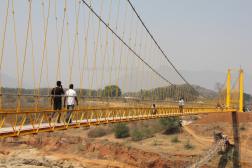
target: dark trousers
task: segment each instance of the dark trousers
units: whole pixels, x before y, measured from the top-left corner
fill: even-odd
[[[179,109],[180,113],[183,113],[183,106],[179,106]]]
[[[62,103],[54,103],[53,109],[56,111],[60,111],[62,108]],[[62,113],[58,112],[58,116],[57,120],[58,124],[60,122],[61,114]],[[53,112],[51,118],[53,118],[54,117],[56,112]]]

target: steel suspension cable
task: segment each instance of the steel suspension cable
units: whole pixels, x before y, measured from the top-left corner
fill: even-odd
[[[88,12],[87,24],[85,32],[83,34],[84,44],[85,44],[83,48],[84,48],[83,55],[83,63],[81,75],[81,78],[80,83],[81,81],[80,87],[83,86],[84,89],[84,83],[83,81],[85,76],[85,68],[88,68],[88,40],[89,36],[90,22],[91,11]],[[80,89],[80,95],[82,95],[82,90]],[[88,75],[87,75],[87,79],[88,79]],[[88,74],[87,72],[86,75],[87,74]]]
[[[143,43],[144,37],[143,38],[144,34],[143,30],[142,29],[140,34],[139,32],[140,35],[139,44],[140,45],[136,46],[136,49],[138,46],[139,52],[139,54],[142,55],[143,60],[144,58],[144,54],[142,54]],[[144,89],[142,88],[141,87],[141,76],[144,77],[144,72],[142,75],[141,72],[142,74],[141,69],[141,65],[135,64],[140,68],[136,70],[140,72],[139,73],[140,77],[137,77],[136,82],[136,88],[140,87],[139,88],[139,90]]]
[[[102,63],[103,61],[102,70],[101,85],[102,87],[103,85],[104,77],[105,65],[106,61],[106,57],[108,54],[107,55],[108,50],[107,52],[108,48],[108,43],[109,31],[107,27],[106,29],[105,42],[104,53],[101,55],[103,55],[103,59]],[[111,15],[112,11],[112,0],[110,0],[109,7],[108,19],[107,23],[110,24]]]
[[[12,0],[12,13],[13,23],[14,39],[15,48],[16,62],[16,66],[17,80],[18,85],[20,81],[19,68],[19,63],[18,48],[17,39],[16,26],[15,13],[14,4],[14,0]]]
[[[82,0],[83,4],[85,4],[86,5],[88,9],[90,9],[95,16],[100,20],[103,25],[107,27],[112,33],[113,34],[130,50],[131,50],[131,52],[147,66],[155,73],[166,82],[170,84],[170,85],[174,85],[171,82],[157,71],[149,64],[144,60],[125,42],[111,27],[100,17],[96,11],[94,11],[94,9],[89,5],[88,4],[85,0]]]
[[[160,46],[156,40],[147,27],[143,21],[133,5],[130,0],[127,0],[132,9],[133,10],[140,21],[149,35],[156,45],[161,52],[162,54],[168,62],[173,68],[176,72],[182,79],[183,81],[195,90],[194,88],[185,78],[179,71],[168,57],[167,55]]]
[[[141,64],[141,66],[140,70],[141,68],[140,72],[144,74],[140,75],[143,77],[141,78],[140,76],[140,87],[143,87],[145,82],[144,80],[145,76],[144,70],[144,66],[145,65]],[[145,36],[143,51],[141,52],[143,52],[143,56],[145,56],[145,58],[148,53],[147,52],[147,37]]]
[[[131,46],[132,36],[133,28],[132,23],[133,25],[133,12],[130,17],[130,21],[129,28],[130,29],[129,33],[129,37],[128,42],[129,46]],[[126,65],[125,74],[126,74],[125,78],[125,82],[122,83],[126,83],[128,79],[128,74],[127,76],[128,71],[128,67],[129,57],[131,51],[128,49],[127,50],[127,54],[128,56],[126,58]],[[125,89],[127,85],[128,84],[125,84]]]
[[[60,65],[61,59],[62,45],[63,43],[64,29],[66,17],[66,12],[67,8],[66,4],[66,0],[64,2],[65,6],[64,4],[64,12],[62,24],[61,33],[60,41],[57,55],[58,55],[57,62],[57,68],[56,79],[59,80],[60,76]]]
[[[0,77],[0,94],[2,94],[2,68],[4,53],[5,44],[6,36],[7,26],[8,22],[9,10],[9,0],[7,3],[7,7],[5,19],[4,28],[3,35],[2,46],[1,50],[0,63],[0,74],[1,72]],[[2,109],[2,95],[0,95],[1,96],[0,99],[0,106]]]
[[[0,63],[0,69],[1,71],[3,61],[4,51],[6,38],[6,34],[8,21],[9,13],[9,0],[7,3],[7,7],[5,19],[3,33],[3,37],[1,50]],[[1,75],[2,77],[2,74]]]
[[[58,22],[57,7],[57,0],[55,0],[54,7],[55,22],[56,34],[56,43],[57,41],[56,45],[57,43],[57,48],[56,55],[58,55],[60,51],[59,42],[59,33]]]
[[[35,96],[36,93],[36,84],[35,69],[35,62],[34,47],[34,42],[33,35],[32,22],[30,23],[31,25],[30,33],[31,49],[32,65],[32,71],[33,87],[34,91],[33,92]],[[34,109],[36,106],[36,99],[34,102]]]
[[[77,50],[78,62],[78,66],[79,80],[79,93],[81,93],[81,88],[82,84],[81,82],[82,78],[81,74],[82,76],[81,60],[80,49],[80,45],[79,41],[80,39],[79,37],[81,33],[81,31],[78,31],[77,42]],[[78,94],[78,96],[77,94],[78,98],[80,101],[81,102],[80,96],[82,95]],[[80,7],[81,2],[80,0],[78,2]],[[77,12],[76,5],[75,6],[75,12]],[[78,106],[77,108],[79,108]]]
[[[79,90],[82,90],[80,89],[81,87],[81,81],[80,83],[81,77],[81,63],[80,48],[80,44],[79,39],[80,33],[78,30],[77,41],[77,55],[78,61],[77,59],[78,65],[78,73],[80,78],[79,79]],[[80,100],[80,95],[81,94],[77,95],[79,100]],[[79,7],[81,2],[81,1],[77,1],[79,2]],[[78,109],[81,107],[79,106],[76,108]]]
[[[17,107],[17,111],[19,111],[21,107],[21,98],[23,83],[24,74],[26,62],[27,52],[28,45],[29,33],[31,25],[31,21],[32,7],[32,1],[30,0],[29,3],[29,9],[28,20],[26,33],[25,44],[24,53],[21,72],[21,77],[20,82],[18,88],[18,98]]]
[[[137,38],[139,26],[137,22],[136,21],[135,35],[134,33],[135,37],[133,42],[132,40],[133,45],[132,43],[133,46],[133,49],[135,52],[136,48]],[[135,66],[135,68],[133,63],[131,66],[130,76],[130,80],[132,84],[134,82],[133,77],[134,69],[138,66]],[[135,65],[138,65],[136,63],[135,61]]]
[[[94,89],[93,86],[94,82],[95,70],[96,72],[96,76],[97,74],[97,69],[96,71],[97,63],[97,57],[98,47],[100,34],[101,32],[100,33],[101,29],[100,31],[101,27],[101,22],[99,19],[98,24],[98,28],[96,36],[94,36],[95,38],[94,53],[93,52],[94,56],[93,54],[94,59],[93,62],[93,67],[91,68],[94,68],[92,73],[91,80],[91,88]],[[100,15],[102,15],[103,11],[103,0],[100,5],[101,5],[100,8]]]
[[[38,88],[37,94],[38,92],[37,101],[36,107],[37,109],[39,105],[39,101],[40,89],[42,79],[43,71],[44,64],[46,56],[47,41],[48,31],[48,25],[50,13],[50,2],[49,0],[47,15],[45,20],[44,14],[43,15],[43,19],[44,17],[43,22],[44,22],[43,25],[44,32],[43,41],[43,46],[42,57],[41,55],[42,59],[42,63],[41,64],[39,78],[38,86],[37,90]],[[44,4],[42,2],[42,13],[44,13]]]
[[[45,52],[45,57],[46,75],[45,73],[46,77],[47,89],[47,94],[51,93],[50,92],[49,83],[49,74],[48,59],[48,46],[46,41]],[[46,33],[48,32],[46,32],[48,28],[46,28],[46,27],[48,23],[48,21],[47,21],[49,16],[49,12],[51,11],[46,12],[48,13],[48,16],[47,17],[46,18],[44,7],[44,5],[43,6],[43,10],[42,8],[43,12],[42,10],[43,16],[44,31],[44,35]],[[48,98],[48,102],[50,102],[50,98]],[[43,4],[46,4],[44,2],[43,0]],[[50,8],[48,5],[49,9],[47,10],[50,10]]]
[[[118,86],[116,89],[116,95],[118,98],[119,94],[119,81],[121,69],[122,59],[124,48],[122,42],[120,46],[121,48],[120,47],[119,62],[119,67],[117,75],[116,85]],[[128,7],[126,7],[123,21],[123,32],[122,39],[124,39],[126,26],[125,24],[126,24],[127,15]]]
[[[70,78],[72,78],[71,71],[71,65],[72,57],[71,53],[70,40],[69,24],[68,9],[67,7],[66,10],[67,8],[66,13],[66,31],[67,41],[66,41],[68,57],[68,74],[69,72],[68,77],[69,77],[68,82],[70,83],[72,79]],[[69,2],[66,2],[66,6],[68,7],[67,3]]]
[[[110,69],[109,80],[109,84],[112,85],[112,73],[113,67],[112,67],[115,61],[115,38],[116,37],[112,36],[112,57]],[[115,25],[116,23],[115,31],[119,30],[118,29],[118,25],[119,15],[120,4],[121,0],[118,0],[117,8],[116,17],[116,21]],[[112,95],[112,87],[110,87],[109,90],[109,95]]]

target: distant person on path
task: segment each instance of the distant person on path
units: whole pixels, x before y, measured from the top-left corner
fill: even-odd
[[[180,113],[183,113],[184,103],[184,98],[180,98],[179,101],[179,109]]]
[[[158,114],[157,113],[156,105],[154,103],[152,106],[152,114],[154,115]]]
[[[55,111],[60,111],[62,108],[62,95],[64,95],[64,91],[62,85],[61,86],[61,81],[57,81],[56,86],[56,87],[52,89],[51,94],[51,105],[53,105],[53,110],[55,110],[50,118],[49,117],[50,122],[52,117],[53,118],[56,112]],[[61,114],[62,113],[58,112],[59,114],[57,120],[58,123],[60,123]]]
[[[72,112],[72,110],[74,110],[75,103],[78,107],[78,101],[76,91],[74,90],[74,86],[75,85],[71,84],[69,85],[69,89],[66,91],[64,101],[64,108],[67,104],[67,110],[70,110],[67,113],[66,120],[67,124],[68,122],[71,123],[72,123],[72,119],[70,119]]]
[[[223,110],[223,109],[222,105],[218,102],[216,106],[216,108],[221,110],[222,112]]]

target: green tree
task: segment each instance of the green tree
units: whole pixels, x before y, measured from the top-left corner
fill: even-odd
[[[122,93],[121,89],[116,85],[108,85],[110,86],[106,86],[103,91],[103,96],[108,97],[120,97]]]

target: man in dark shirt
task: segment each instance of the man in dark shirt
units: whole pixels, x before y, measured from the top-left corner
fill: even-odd
[[[62,108],[62,95],[64,95],[64,91],[61,84],[61,81],[57,81],[56,85],[57,85],[56,87],[52,89],[51,94],[51,104],[53,105],[53,109],[56,111],[61,110]],[[59,111],[59,115],[57,121],[59,124],[60,122],[60,120],[61,114]],[[52,117],[53,118],[55,114],[55,112],[53,112]]]

